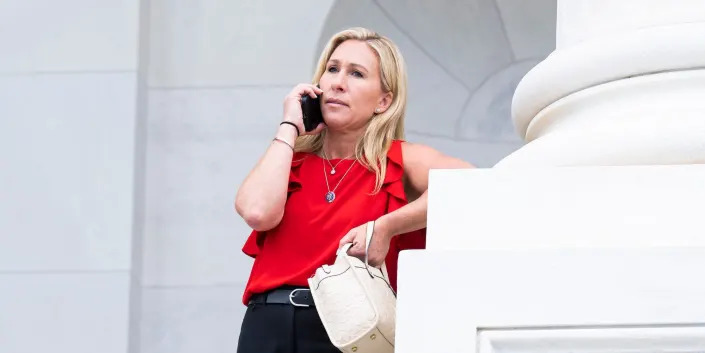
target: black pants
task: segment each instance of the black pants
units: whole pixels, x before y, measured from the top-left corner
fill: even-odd
[[[297,307],[287,304],[250,304],[247,309],[243,320],[238,343],[237,353],[341,353],[330,341],[315,308],[311,307]]]

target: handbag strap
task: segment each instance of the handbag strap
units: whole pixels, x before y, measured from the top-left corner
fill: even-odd
[[[365,263],[367,267],[368,265],[368,253],[370,244],[374,234],[374,229],[375,221],[369,221],[367,224],[366,230],[366,234],[365,255]]]
[[[370,271],[369,269],[368,256],[369,247],[374,234],[374,230],[375,220],[367,222],[366,233],[365,255],[364,263],[367,271],[370,276],[370,277],[374,277]]]

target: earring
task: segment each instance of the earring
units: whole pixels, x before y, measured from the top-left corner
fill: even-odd
[[[380,108],[376,108],[375,111],[375,113],[378,113],[376,114],[380,113],[381,109]]]

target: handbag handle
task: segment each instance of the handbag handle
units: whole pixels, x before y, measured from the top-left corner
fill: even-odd
[[[364,259],[365,267],[370,277],[374,277],[372,273],[370,272],[369,268],[368,257],[369,247],[374,234],[374,229],[375,221],[368,221],[367,224],[366,230],[365,253],[365,257]],[[347,243],[342,246],[338,251],[338,255],[342,251],[343,254],[347,254],[347,250],[348,251],[352,245],[352,243]]]
[[[371,242],[372,238],[374,234],[374,229],[375,221],[370,221],[367,223],[366,232],[365,257],[365,261],[364,259],[366,269],[371,278],[373,278],[374,277],[370,271],[369,269],[368,256],[369,246]]]
[[[374,234],[374,229],[375,221],[369,221],[367,224],[366,230],[366,234],[365,255],[365,265],[369,267],[368,260],[368,253],[370,244]]]

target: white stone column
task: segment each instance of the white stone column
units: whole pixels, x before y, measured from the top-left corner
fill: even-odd
[[[431,170],[429,182],[427,249],[400,253],[396,343],[396,352],[548,352],[693,351],[705,350],[705,305],[701,299],[705,289],[695,269],[703,266],[705,224],[700,221],[705,190],[705,164],[705,148],[705,0],[656,1],[640,0],[558,0],[557,49],[523,78],[515,93],[512,112],[515,125],[528,144],[499,162],[494,169]]]
[[[524,77],[515,93],[512,110],[513,119],[518,132],[529,143],[498,163],[495,167],[536,166],[658,164],[688,164],[705,162],[705,31],[705,0],[654,1],[634,0],[571,0],[558,2],[557,33],[557,49]]]

